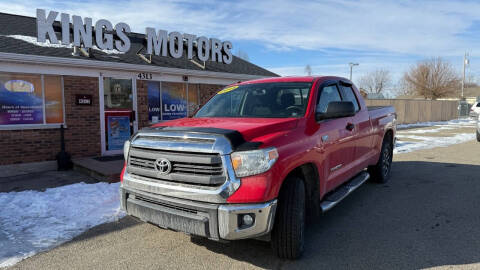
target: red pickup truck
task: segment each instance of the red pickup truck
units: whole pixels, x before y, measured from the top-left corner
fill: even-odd
[[[130,215],[162,227],[220,241],[255,238],[271,241],[273,249],[279,257],[293,259],[300,257],[304,248],[306,215],[315,215],[330,209],[367,180],[384,183],[389,179],[396,131],[396,115],[393,107],[367,107],[357,88],[349,80],[338,77],[285,77],[249,81],[231,85],[220,91],[203,106],[193,117],[164,122],[140,131],[125,143],[124,150],[126,165],[122,173],[121,196],[122,207]]]

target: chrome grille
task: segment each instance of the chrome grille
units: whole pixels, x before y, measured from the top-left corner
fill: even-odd
[[[132,147],[129,152],[128,165],[127,169],[129,173],[154,180],[170,181],[201,185],[212,186],[220,185],[224,183],[226,179],[220,155],[212,153],[201,153],[181,151],[160,150],[137,147]],[[164,158],[169,160],[172,166],[172,171],[168,174],[160,174],[155,168],[155,161],[160,158]]]

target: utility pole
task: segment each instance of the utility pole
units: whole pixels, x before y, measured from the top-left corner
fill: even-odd
[[[465,80],[465,75],[466,67],[469,63],[469,58],[468,60],[469,54],[466,52],[465,51],[463,62],[463,75],[461,87],[461,97],[463,100],[464,96]]]
[[[350,68],[350,76],[349,78],[351,82],[352,79],[352,74],[353,66],[357,66],[360,64],[358,63],[354,63],[350,62],[349,64]]]

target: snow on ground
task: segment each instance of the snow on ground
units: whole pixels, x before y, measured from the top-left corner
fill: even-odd
[[[444,147],[455,144],[461,143],[475,139],[475,132],[467,133],[455,133],[454,130],[462,128],[472,128],[476,126],[476,121],[469,118],[464,119],[458,119],[441,122],[431,122],[397,125],[397,135],[396,133],[397,140],[394,153],[406,153],[419,150],[440,147]],[[427,136],[423,134],[440,133],[444,130],[450,132],[444,136]],[[417,129],[407,129],[409,128],[415,128]],[[417,127],[423,127],[421,128],[416,128]]]
[[[399,135],[395,146],[394,153],[406,153],[419,150],[425,149],[429,149],[439,147],[445,147],[450,145],[457,144],[469,141],[474,140],[476,135],[473,133],[460,133],[453,136],[447,137],[438,137],[416,136],[403,136]],[[419,141],[402,141],[402,138],[421,140]]]
[[[476,122],[474,119],[468,118],[462,118],[460,119],[456,119],[448,121],[432,122],[425,122],[409,124],[401,124],[397,125],[397,129],[401,130],[402,129],[413,128],[426,127],[447,126],[460,128],[458,127],[474,127]]]
[[[2,208],[0,212],[0,267],[10,266],[41,251],[49,249],[65,242],[93,227],[100,224],[117,220],[126,214],[120,208],[119,183],[110,184],[106,183],[87,184],[81,183],[49,189],[43,192],[31,191],[0,193],[0,204]]]
[[[441,131],[449,130],[453,130],[456,129],[455,127],[446,125],[445,126],[441,126],[437,128],[431,129],[416,129],[408,130],[404,131],[402,130],[400,131],[404,134],[418,134],[433,133],[437,133]]]

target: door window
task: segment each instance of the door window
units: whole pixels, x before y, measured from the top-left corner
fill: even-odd
[[[341,85],[342,91],[344,97],[344,101],[351,101],[354,105],[356,113],[358,110],[359,112],[359,105],[356,97],[354,93],[352,88],[349,86],[347,86]]]
[[[326,113],[328,105],[331,102],[337,101],[341,101],[341,98],[338,89],[336,85],[329,85],[331,86],[327,86],[322,89],[317,104],[316,110],[317,112]]]
[[[134,119],[133,103],[132,80],[128,79],[104,78],[104,106],[105,128],[105,142],[106,150],[109,151],[115,150],[120,151],[123,147],[124,142],[130,138],[134,131],[134,127],[133,123]]]
[[[132,110],[132,103],[133,98],[132,93],[132,80],[128,79],[124,79],[104,78],[104,98],[105,110],[126,109]]]

